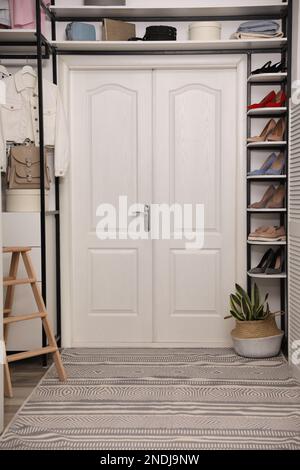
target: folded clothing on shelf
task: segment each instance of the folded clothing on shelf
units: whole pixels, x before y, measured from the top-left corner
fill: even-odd
[[[262,38],[262,39],[283,37],[283,33],[279,31],[280,25],[276,21],[270,20],[255,20],[249,21],[244,22],[239,26],[237,30],[231,37],[234,39],[249,39]]]
[[[272,34],[277,33],[280,27],[279,25],[276,21],[270,20],[251,20],[253,21],[248,21],[241,23],[237,30],[237,32],[249,33],[257,33]]]
[[[0,0],[0,27],[5,28],[9,28],[11,25],[9,9],[9,4],[8,0]]]

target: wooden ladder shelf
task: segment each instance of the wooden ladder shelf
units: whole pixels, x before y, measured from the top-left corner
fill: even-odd
[[[13,397],[11,378],[8,364],[15,361],[51,353],[58,373],[59,379],[64,382],[67,377],[61,358],[54,335],[49,322],[45,305],[41,294],[37,284],[37,280],[35,272],[29,253],[32,249],[29,247],[4,247],[2,253],[11,253],[11,260],[10,264],[9,275],[3,279],[3,286],[7,287],[3,312],[4,317],[3,321],[4,327],[4,341],[6,346],[8,331],[8,326],[11,324],[40,318],[48,341],[48,346],[33,350],[7,355],[5,350],[4,371],[4,375],[5,395],[9,397]],[[27,315],[12,316],[12,310],[15,286],[29,284],[32,290],[35,301],[37,305],[38,311]],[[22,257],[26,272],[28,277],[24,279],[17,279],[20,256]]]

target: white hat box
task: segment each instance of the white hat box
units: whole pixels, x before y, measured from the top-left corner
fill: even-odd
[[[6,212],[40,212],[40,189],[6,189]],[[48,210],[49,204],[49,191],[45,191],[45,209]]]

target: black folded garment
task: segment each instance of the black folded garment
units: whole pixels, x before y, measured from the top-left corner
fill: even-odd
[[[143,38],[139,38],[137,37],[129,39],[133,41],[134,40],[139,41],[137,40],[150,41],[176,41],[177,36],[177,32],[176,28],[169,26],[163,26],[159,25],[161,26],[150,26],[146,28],[146,32]]]

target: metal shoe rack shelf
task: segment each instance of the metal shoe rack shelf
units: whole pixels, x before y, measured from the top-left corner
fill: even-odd
[[[280,53],[287,63],[287,74],[280,78],[281,86],[285,88],[289,100],[291,92],[291,62],[292,30],[292,0],[260,6],[255,5],[234,7],[186,7],[166,8],[94,7],[82,6],[70,7],[56,6],[53,0],[48,8],[41,0],[36,0],[36,31],[28,34],[23,30],[19,32],[13,30],[0,33],[0,58],[33,58],[37,60],[39,98],[40,161],[42,169],[44,161],[43,94],[42,78],[43,74],[43,61],[52,58],[53,82],[57,84],[57,55],[149,55],[158,54],[163,55],[180,54],[184,55],[223,54],[246,54],[248,71],[247,100],[250,105],[252,87],[262,84],[258,79],[250,78],[252,54],[261,54]],[[56,22],[82,21],[100,22],[105,18],[137,22],[157,22],[166,21],[170,22],[213,21],[242,21],[260,19],[273,19],[282,21],[284,37],[279,39],[225,40],[205,42],[201,41],[139,42],[115,42],[95,41],[91,42],[61,41],[56,40]],[[55,185],[56,207],[53,213],[56,221],[57,336],[60,341],[60,316],[61,312],[60,279],[60,240],[59,178],[56,178]],[[41,171],[41,252],[42,274],[42,294],[45,301],[47,292],[46,265],[46,219],[43,171]],[[41,32],[40,10],[43,9],[51,22],[51,40],[46,39]],[[287,312],[287,277],[280,279],[281,293],[281,309]],[[247,136],[251,134],[251,121],[253,117],[268,117],[268,111],[259,115],[248,113],[247,118]],[[247,243],[247,270],[251,267],[252,244]],[[247,171],[250,171],[251,154],[256,146],[247,146]],[[252,212],[245,210],[247,221],[247,236],[250,232]],[[278,82],[279,75],[270,76],[263,84],[271,85]],[[254,180],[247,178],[247,208],[250,201],[250,189]],[[282,147],[287,157],[288,141],[288,126],[287,126],[285,143]],[[281,223],[286,225],[287,211],[279,213]],[[265,150],[273,149],[273,144],[259,147]],[[288,117],[288,102],[287,107],[281,111],[286,118]],[[248,274],[248,290],[250,290],[252,279]],[[283,327],[287,330],[287,314]],[[287,188],[287,175],[283,175],[284,180]]]
[[[247,106],[253,102],[252,95],[252,91],[253,87],[265,85],[272,87],[278,85],[286,93],[287,97],[286,103],[284,107],[276,108],[263,108],[247,111],[247,137],[252,137],[251,127],[252,119],[257,119],[284,118],[286,125],[286,129],[284,135],[283,140],[279,142],[260,142],[247,144],[247,175],[251,170],[252,151],[257,151],[263,155],[262,162],[267,155],[266,152],[283,152],[285,157],[285,169],[284,174],[271,176],[265,175],[251,176],[247,176],[247,233],[248,235],[252,230],[252,218],[259,214],[274,214],[278,220],[280,226],[284,226],[287,234],[288,228],[288,152],[289,144],[288,139],[289,131],[288,127],[289,119],[289,100],[291,96],[291,57],[292,35],[292,3],[287,4],[287,13],[282,19],[282,30],[287,40],[287,44],[279,49],[281,60],[285,63],[286,71],[282,73],[255,75],[251,75],[252,65],[252,53],[247,52],[247,74],[248,78],[247,89]],[[247,240],[247,289],[250,294],[253,281],[258,283],[263,280],[270,282],[276,282],[280,284],[280,310],[285,313],[281,318],[281,326],[285,333],[283,344],[283,350],[287,354],[288,315],[287,292],[288,287],[287,272],[287,241],[267,242],[251,241]],[[258,183],[273,183],[285,185],[285,202],[283,208],[279,209],[248,209],[251,202],[251,186]],[[252,267],[252,250],[259,245],[268,248],[276,249],[280,247],[284,250],[284,259],[285,265],[282,273],[276,275],[260,274],[251,274],[249,272]]]

